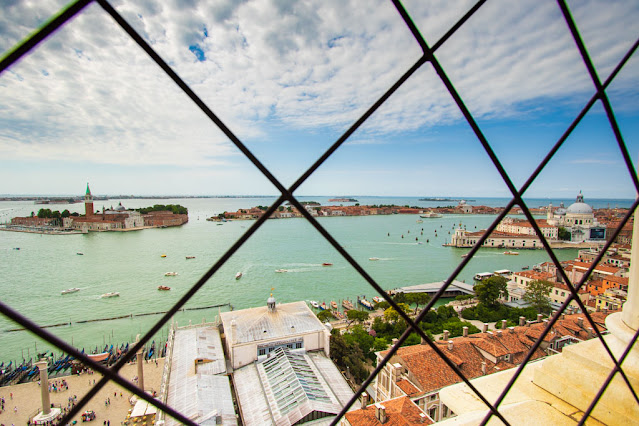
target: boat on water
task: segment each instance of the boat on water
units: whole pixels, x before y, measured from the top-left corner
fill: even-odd
[[[422,218],[439,218],[443,217],[443,215],[438,213],[432,212],[426,212],[428,213],[420,214],[421,219]]]
[[[381,297],[379,296],[375,296],[372,298],[373,302],[378,303],[380,303],[385,300]]]
[[[481,272],[483,273],[478,273],[474,276],[474,280],[477,281],[482,281],[493,276],[494,274],[490,272]]]
[[[347,310],[352,310],[353,308],[353,303],[347,300],[343,300],[342,303],[343,308]]]
[[[372,303],[369,301],[363,298],[358,298],[358,303],[362,305],[364,307],[369,310],[373,310],[374,309]]]
[[[158,290],[165,291],[171,290],[171,288],[167,286],[161,285],[159,287],[158,285]]]
[[[326,303],[324,302],[323,301],[321,305],[319,305],[319,309],[322,310],[326,310],[328,309]]]
[[[334,263],[325,262],[321,264],[323,265],[321,266],[332,266],[333,264]]]
[[[519,255],[519,253],[514,251],[506,251],[502,253],[505,255]]]
[[[241,272],[237,272],[236,276],[235,274],[235,279],[238,280],[242,277],[243,273]]]
[[[81,290],[79,289],[81,288],[71,288],[61,291],[61,294],[68,294],[73,293]]]
[[[525,270],[527,270],[531,267],[527,266],[524,266],[520,269]]]
[[[78,255],[82,255],[85,253],[79,252],[75,253]]]
[[[196,257],[194,256],[186,256],[186,259],[193,259]]]
[[[462,258],[466,258],[468,256],[467,252],[466,254],[462,254],[461,257]]]
[[[319,309],[319,305],[317,301],[312,300],[308,302],[310,303],[310,305],[315,308],[318,309]]]
[[[176,272],[167,272],[163,275],[168,276],[176,276],[179,274]]]
[[[165,258],[168,256],[166,254],[162,254],[161,257],[161,258]]]
[[[278,269],[274,272],[279,273],[284,273],[289,271],[285,269],[284,269]]]
[[[338,309],[338,306],[336,302],[335,301],[331,301],[330,304],[331,308],[334,310]]]
[[[104,298],[120,297],[120,293],[118,292],[110,292],[108,293],[103,294],[99,297]]]
[[[415,223],[423,223],[423,220],[419,219],[415,221],[417,222]]]
[[[381,260],[377,257],[372,257],[368,259],[371,261],[376,261]]]

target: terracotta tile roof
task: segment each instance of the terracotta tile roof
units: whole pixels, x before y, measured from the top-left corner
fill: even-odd
[[[595,267],[594,271],[605,272],[614,274],[615,273],[619,272],[619,268],[600,264]],[[592,263],[590,262],[583,262],[575,261],[573,264],[575,268],[583,269],[586,270],[591,267]]]
[[[420,389],[415,386],[407,379],[403,379],[399,381],[396,384],[404,393],[410,397],[417,395],[421,393]]]
[[[515,272],[514,275],[519,276],[536,280],[550,280],[554,278],[554,274],[553,274],[549,272],[540,272],[528,270],[524,271]]]
[[[384,425],[394,426],[417,425],[429,425],[434,423],[432,419],[426,415],[424,418],[419,414],[425,414],[409,397],[401,397],[382,402],[381,405],[385,406],[386,418]],[[345,415],[346,420],[352,425],[363,426],[373,426],[383,424],[377,419],[375,405],[370,405],[366,408],[347,412]]]
[[[629,284],[629,279],[628,277],[608,276],[604,278],[605,281],[609,281],[627,285]]]

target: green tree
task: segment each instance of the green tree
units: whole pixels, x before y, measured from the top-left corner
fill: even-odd
[[[329,322],[333,317],[333,316],[329,310],[325,310],[318,312],[316,315],[318,319],[322,322]]]
[[[571,235],[569,231],[565,228],[560,226],[559,228],[558,226],[558,236],[559,240],[563,240],[567,241],[571,240]]]
[[[61,217],[64,218],[66,218],[70,216],[70,213],[68,209],[66,209],[61,213]]]
[[[410,293],[406,294],[405,299],[405,303],[410,305],[414,304],[416,305],[414,313],[416,315],[420,305],[424,305],[428,303],[432,298],[426,293],[420,292],[422,293]]]
[[[330,347],[330,351],[331,357],[340,370],[352,376],[354,381],[358,384],[362,383],[368,376],[368,371],[366,368],[366,359],[361,349],[357,343],[353,342],[348,343],[336,328],[331,332]]]
[[[529,303],[540,313],[549,312],[551,307],[549,295],[553,288],[553,284],[551,282],[543,280],[536,280],[529,282],[526,288],[526,292],[523,297],[524,300]]]
[[[368,320],[369,316],[369,312],[356,310],[357,309],[351,309],[353,310],[348,310],[346,313],[348,319],[352,322],[362,322]]]
[[[485,305],[491,307],[498,305],[498,299],[502,296],[507,296],[507,279],[500,276],[493,276],[482,281],[473,287],[479,301]]]
[[[398,321],[400,317],[398,312],[392,307],[390,307],[384,311],[384,318],[385,320],[390,322],[394,322]],[[411,309],[410,308],[406,303],[397,303],[398,307],[404,312],[409,313]]]

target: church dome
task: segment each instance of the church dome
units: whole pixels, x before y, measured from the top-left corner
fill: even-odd
[[[124,211],[126,210],[124,206],[123,206],[121,202],[120,202],[117,208],[115,209],[118,211]]]
[[[581,191],[577,197],[576,202],[570,205],[566,211],[567,213],[574,214],[592,214],[593,212],[592,208],[588,204],[584,203],[583,196]]]

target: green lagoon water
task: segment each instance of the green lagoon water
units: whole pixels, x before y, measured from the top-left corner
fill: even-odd
[[[122,200],[125,207],[138,207],[161,203],[179,203],[189,208],[189,223],[181,227],[130,232],[112,232],[59,236],[0,231],[0,288],[2,301],[42,325],[69,322],[73,325],[47,329],[79,348],[91,349],[109,343],[132,342],[136,334],[146,332],[161,316],[155,315],[81,324],[77,321],[167,310],[197,281],[254,222],[236,221],[220,224],[204,220],[223,211],[269,203],[274,199],[253,199]],[[268,220],[205,285],[185,307],[198,307],[229,303],[236,309],[263,305],[272,289],[278,302],[355,299],[358,295],[375,296],[374,290],[364,280],[305,219]],[[418,215],[318,218],[320,222],[361,266],[385,289],[444,280],[448,277],[468,250],[442,246],[460,221],[470,230],[486,228],[496,217],[483,215],[450,215],[417,223]],[[474,273],[505,269],[516,270],[549,260],[547,254],[540,250],[520,251],[520,256],[505,256],[499,249],[482,249],[457,278],[471,283]],[[28,331],[8,331],[19,326],[4,317],[0,317],[0,361],[28,359],[50,347]],[[0,202],[0,223],[13,216],[23,216],[40,207],[30,202]],[[179,312],[174,319],[181,325],[214,320],[219,308]],[[54,210],[83,211],[83,204],[45,206]],[[556,251],[561,260],[575,258],[577,250]],[[100,294],[119,291],[121,297],[102,299]],[[77,293],[61,295],[60,291],[73,287],[81,288]],[[169,285],[172,291],[157,291],[158,285]],[[177,277],[164,277],[166,271],[179,272]],[[244,273],[240,280],[234,280],[238,270]],[[117,205],[120,200],[110,200],[103,203]],[[287,273],[275,273],[276,269],[287,269]],[[322,266],[323,262],[334,263],[329,267]],[[95,207],[100,208],[102,202],[96,200]],[[159,336],[166,335],[166,326]]]

